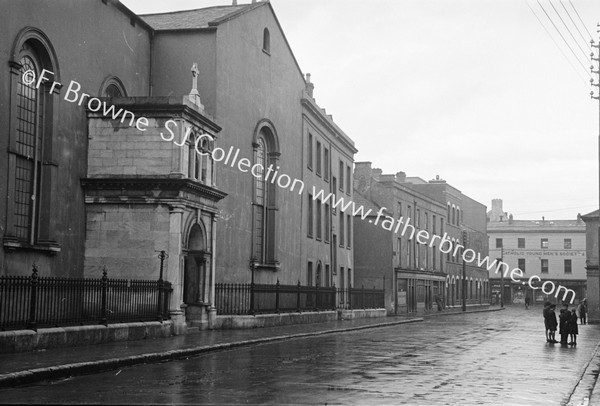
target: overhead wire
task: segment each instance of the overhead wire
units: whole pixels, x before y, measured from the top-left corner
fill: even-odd
[[[568,42],[565,38],[552,19],[546,11],[546,10],[542,5],[539,0],[536,0],[536,1],[550,22],[564,42],[575,58],[579,64],[591,79],[591,75],[586,66],[584,66],[580,59],[579,59],[574,51]]]
[[[585,38],[578,26],[571,16],[571,14],[565,6],[562,0],[558,0],[569,18],[579,34],[582,39],[586,44],[589,51],[590,50],[591,52],[591,46],[590,48],[589,40]]]
[[[571,6],[575,12],[579,19],[581,23],[587,32],[591,40],[592,37],[593,38],[592,34],[591,34],[587,28],[587,27],[581,18],[577,10],[571,1],[572,0],[569,0],[569,2],[571,5]]]
[[[558,16],[563,25],[564,26],[576,45],[582,53],[587,62],[591,62],[589,59],[588,55],[579,44],[578,40],[576,39],[558,11],[553,4],[551,0],[549,0],[550,5]]]
[[[527,0],[524,0],[526,4],[546,33],[550,38],[561,54],[574,71],[577,76],[581,79],[586,87],[589,86],[587,82],[581,74],[579,70],[575,67],[568,56],[567,56],[549,31],[534,10],[530,5]]]

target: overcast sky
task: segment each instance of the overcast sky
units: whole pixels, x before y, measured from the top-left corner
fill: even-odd
[[[302,70],[312,74],[316,101],[355,142],[359,151],[354,161],[370,161],[386,173],[403,172],[429,180],[438,175],[471,197],[491,208],[491,198],[503,198],[505,209],[519,219],[570,219],[598,208],[598,102],[590,100],[588,30],[597,42],[596,22],[600,19],[600,0],[516,0],[271,0],[272,4]],[[218,0],[122,0],[130,9],[139,14],[198,8],[232,3]],[[557,15],[557,10],[571,34]],[[560,35],[571,45],[569,49]]]

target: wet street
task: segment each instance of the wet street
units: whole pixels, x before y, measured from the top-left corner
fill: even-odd
[[[120,370],[0,391],[0,403],[204,404],[208,403],[247,404],[390,404],[429,405],[560,405],[566,402],[578,381],[598,342],[600,325],[579,326],[578,346],[549,345],[545,341],[541,306],[526,310],[520,307],[504,311],[433,317],[423,322],[272,343],[207,354],[185,360],[133,367]]]

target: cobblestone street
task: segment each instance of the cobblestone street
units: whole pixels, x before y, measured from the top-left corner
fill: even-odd
[[[0,402],[73,403],[264,403],[279,404],[300,403],[323,404],[423,404],[556,405],[565,404],[577,383],[597,344],[600,325],[580,326],[577,347],[564,347],[546,344],[540,306],[527,310],[519,307],[497,312],[432,317],[424,322],[259,345],[204,355],[185,360],[127,368],[116,371],[0,391]]]

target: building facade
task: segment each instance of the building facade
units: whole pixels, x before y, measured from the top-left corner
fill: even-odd
[[[454,219],[448,210],[445,182],[430,183],[414,178],[407,178],[403,172],[387,175],[372,167],[370,162],[356,163],[354,175],[356,201],[371,212],[362,220],[361,215],[355,216],[355,284],[359,286],[385,288],[387,311],[398,314],[437,310],[437,302],[446,306],[458,306],[463,302],[461,252],[444,254],[440,249],[441,239],[430,243],[417,240],[420,231],[425,231],[430,235],[447,236],[452,243],[461,242],[464,229],[473,243],[469,247],[486,253],[485,236],[485,208],[466,206],[472,209],[471,213],[457,222],[455,205]],[[486,303],[487,274],[469,265],[465,267],[466,279],[465,289],[466,303],[470,305]],[[391,230],[377,219],[380,212],[384,217],[397,220],[402,219],[404,223]],[[471,225],[470,229],[458,226],[464,221]],[[470,220],[479,218],[479,222]]]
[[[587,289],[586,298],[588,309],[588,322],[593,323],[600,323],[600,270],[598,265],[599,251],[598,239],[599,235],[599,221],[598,210],[582,216],[582,220],[585,222],[586,238],[586,277],[587,280],[586,291]]]
[[[576,300],[586,298],[586,237],[585,224],[580,216],[573,220],[547,220],[543,217],[539,220],[515,220],[513,216],[503,211],[501,199],[493,199],[492,208],[488,214],[488,229],[491,259],[500,259],[512,269],[517,268],[523,270],[523,281],[536,274],[544,281],[550,281],[556,285],[561,285],[574,291]],[[547,300],[556,302],[561,300],[562,296],[558,298],[544,294],[541,289],[533,290],[525,284],[512,281],[508,278],[504,278],[503,300],[504,304],[523,303],[528,295],[532,302],[542,303]],[[491,291],[493,303],[499,302],[501,291],[501,277],[499,272],[490,271]]]
[[[138,16],[117,1],[103,0],[59,1],[26,0],[0,3],[9,12],[0,15],[0,48],[4,66],[0,82],[0,122],[7,123],[0,138],[0,150],[6,159],[0,159],[0,274],[29,274],[35,261],[43,276],[99,277],[105,265],[110,277],[158,279],[160,266],[158,252],[165,251],[164,279],[173,283],[171,316],[182,323],[209,327],[214,314],[214,283],[262,283],[342,285],[351,283],[353,266],[352,221],[348,214],[307,203],[313,187],[352,198],[351,175],[355,144],[314,101],[311,82],[305,80],[269,1],[142,16]],[[143,129],[114,112],[125,111],[145,119]],[[38,87],[26,82],[28,70],[46,78]],[[108,105],[87,103],[94,97]]]

